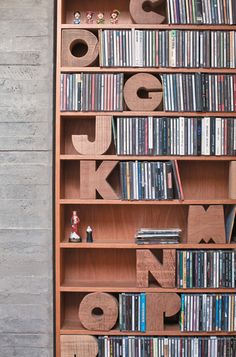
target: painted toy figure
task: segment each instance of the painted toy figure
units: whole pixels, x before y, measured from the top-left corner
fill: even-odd
[[[116,9],[115,9],[111,12],[110,17],[110,23],[114,24],[118,23],[118,18],[120,14],[120,11]]]
[[[104,14],[103,12],[99,12],[97,15],[97,22],[96,20],[97,24],[104,24],[105,23]]]
[[[81,238],[78,234],[78,228],[80,220],[77,214],[77,211],[73,211],[73,213],[71,219],[71,231],[69,241],[72,242],[81,242]]]
[[[87,235],[86,240],[88,243],[92,243],[93,242],[92,229],[90,226],[88,226],[86,231]]]
[[[94,12],[90,11],[89,10],[86,14],[86,23],[88,24],[92,24],[93,22],[93,18]]]
[[[74,22],[73,20],[74,24],[80,24],[81,20],[80,21],[81,15],[81,13],[79,11],[75,11],[74,14]]]

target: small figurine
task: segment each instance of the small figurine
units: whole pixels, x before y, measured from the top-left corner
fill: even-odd
[[[82,14],[78,11],[75,11],[74,14],[74,21],[73,19],[74,24],[80,24],[81,20],[80,21],[81,15]]]
[[[92,243],[93,241],[92,230],[90,226],[88,226],[86,231],[87,233],[86,241],[89,243]]]
[[[80,220],[77,214],[77,211],[73,211],[73,213],[71,219],[71,231],[69,241],[72,242],[81,242],[81,238],[78,234],[78,228]]]
[[[90,11],[89,10],[86,14],[86,23],[88,24],[92,24],[93,22],[93,18],[94,12]]]
[[[114,24],[118,23],[118,18],[120,14],[120,11],[116,9],[115,9],[111,12],[110,17],[110,23]]]
[[[97,24],[104,24],[105,23],[104,14],[104,13],[100,11],[97,15],[97,22],[96,20]]]

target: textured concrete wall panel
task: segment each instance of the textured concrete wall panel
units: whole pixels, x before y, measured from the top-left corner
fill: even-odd
[[[0,193],[0,357],[12,356],[21,357],[53,357],[53,298],[52,209],[53,205],[52,172],[53,92],[53,40],[54,0],[0,0],[0,7]]]

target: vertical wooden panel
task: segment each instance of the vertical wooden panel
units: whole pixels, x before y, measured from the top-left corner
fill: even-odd
[[[229,198],[232,199],[236,199],[236,161],[231,161],[229,167]]]

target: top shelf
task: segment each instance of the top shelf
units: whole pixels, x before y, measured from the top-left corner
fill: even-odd
[[[167,1],[148,1],[126,0],[91,0],[87,1],[69,0],[58,0],[58,15],[59,27],[62,23],[61,28],[78,28],[78,25],[73,25],[74,15],[75,11],[80,13],[79,21],[82,23],[79,24],[80,28],[92,28],[96,29],[101,28],[158,28],[162,29],[177,28],[196,28],[194,29],[205,28],[220,29],[225,28],[232,29],[236,25],[206,24],[168,24],[168,20],[173,21],[179,18],[177,16],[173,16],[173,10],[171,4],[169,11],[169,20],[168,17],[168,6]],[[235,18],[228,13],[221,17],[221,16],[212,16],[202,14],[202,21],[209,22],[214,21],[213,17],[219,22],[223,21],[227,22],[231,21]],[[198,21],[191,8],[186,10],[186,16],[184,21]],[[118,24],[111,24],[110,22],[112,13],[114,9],[119,9]],[[103,12],[104,24],[100,25],[96,23],[98,13]],[[92,24],[87,24],[87,12],[93,12],[92,20]],[[230,10],[234,13],[234,8]],[[179,12],[174,9],[176,14]]]
[[[192,30],[215,30],[213,31],[220,30],[235,31],[236,29],[236,25],[205,25],[197,24],[199,25],[187,24],[131,24],[133,23],[127,24],[120,23],[116,24],[105,24],[101,25],[95,24],[85,24],[83,23],[78,25],[72,24],[63,24],[59,25],[60,30],[61,29],[92,29],[96,30],[107,29],[147,29],[166,30],[179,29],[179,30],[183,29]]]

